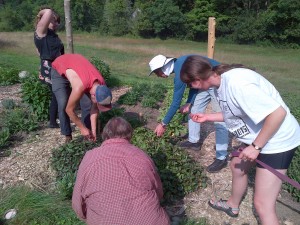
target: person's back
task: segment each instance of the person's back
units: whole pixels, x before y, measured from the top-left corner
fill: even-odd
[[[112,138],[104,141],[100,147],[87,152],[82,161],[79,168],[73,194],[72,202],[73,208],[79,217],[85,220],[88,225],[105,225],[109,224],[118,225],[166,225],[170,224],[168,215],[160,205],[160,201],[163,196],[162,184],[153,162],[149,156],[141,150],[133,145],[127,140],[123,138]]]

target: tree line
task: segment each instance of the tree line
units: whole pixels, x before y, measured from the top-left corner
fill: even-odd
[[[71,4],[72,26],[74,31],[91,32],[96,32],[105,35],[119,36],[130,35],[146,38],[157,38],[165,39],[170,38],[183,39],[197,41],[207,41],[208,17],[215,17],[217,22],[216,33],[218,40],[232,43],[243,44],[255,44],[296,48],[300,47],[300,0],[71,0]],[[47,5],[54,8],[62,17],[61,29],[64,29],[64,8],[62,0],[0,0],[0,31],[30,31],[34,29],[34,20],[41,5]]]

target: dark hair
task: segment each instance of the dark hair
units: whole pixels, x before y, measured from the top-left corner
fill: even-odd
[[[133,130],[130,124],[126,120],[121,117],[114,117],[108,121],[103,130],[102,137],[103,141],[114,138],[122,138],[127,140],[130,141],[132,136]]]
[[[206,80],[214,73],[220,75],[232,69],[237,68],[248,68],[241,64],[221,64],[215,67],[212,66],[209,62],[207,58],[201,56],[195,55],[191,56],[189,56],[185,61],[182,66],[180,74],[180,77],[183,82],[188,84],[196,80]]]

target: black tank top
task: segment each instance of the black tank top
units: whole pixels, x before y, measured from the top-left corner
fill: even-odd
[[[48,28],[47,35],[44,37],[38,37],[37,33],[35,31],[34,36],[34,41],[35,45],[38,50],[39,51],[41,60],[49,60],[50,62],[54,61],[57,57],[64,54],[64,46],[62,42],[58,36],[53,30],[49,29]]]

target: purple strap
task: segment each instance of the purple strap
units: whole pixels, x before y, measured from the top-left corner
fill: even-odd
[[[300,190],[300,184],[294,180],[283,174],[279,172],[273,168],[268,165],[257,159],[255,161],[262,166],[267,169],[281,179],[282,181],[287,182],[296,188]],[[243,150],[239,149],[237,150],[239,151],[233,151],[231,154],[232,157],[238,157],[240,153]]]

